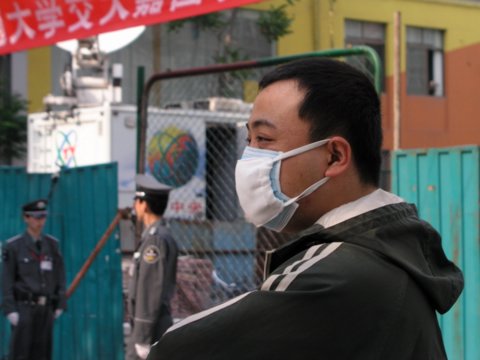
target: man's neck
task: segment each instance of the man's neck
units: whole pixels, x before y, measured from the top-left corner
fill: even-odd
[[[41,236],[41,232],[33,231],[32,229],[28,228],[27,229],[27,233],[32,237],[34,241],[40,240]]]
[[[156,215],[151,213],[147,213],[144,215],[143,222],[145,228],[156,222],[161,219],[161,216]]]

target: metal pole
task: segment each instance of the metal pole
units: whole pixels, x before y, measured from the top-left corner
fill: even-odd
[[[144,173],[143,165],[144,167],[143,150],[141,147],[141,139],[142,119],[141,114],[142,116],[142,104],[143,92],[145,80],[145,67],[139,66],[137,69],[137,119],[136,128],[137,132],[136,155],[136,165],[137,173]]]
[[[374,86],[379,95],[381,91],[381,85],[382,79],[380,58],[373,48],[366,46],[356,46],[348,49],[334,49],[304,53],[280,57],[272,57],[255,60],[238,62],[226,64],[219,64],[208,66],[170,71],[155,74],[151,76],[145,84],[141,97],[141,103],[140,124],[138,124],[138,143],[137,152],[139,157],[137,171],[140,174],[144,173],[145,163],[144,159],[146,146],[146,136],[148,116],[148,100],[151,88],[158,81],[166,79],[177,78],[210,74],[239,70],[277,65],[298,59],[316,57],[344,57],[350,55],[365,55],[373,65],[374,69]]]
[[[381,90],[381,64],[379,56],[373,48],[366,46],[356,46],[346,49],[334,49],[276,57],[264,58],[255,60],[243,61],[226,64],[219,64],[208,66],[168,71],[152,75],[145,85],[142,100],[142,121],[148,105],[147,101],[149,92],[154,83],[160,80],[210,74],[238,70],[270,66],[277,65],[291,61],[305,58],[318,57],[344,57],[350,55],[364,55],[370,60],[374,68],[374,85],[379,94]]]
[[[401,64],[401,12],[395,12],[394,15],[394,71],[393,82],[394,86],[393,93],[393,109],[394,113],[393,126],[393,149],[394,151],[399,149],[401,140],[400,136],[401,130]]]
[[[70,285],[66,293],[66,297],[69,298],[75,290],[93,262],[98,254],[101,250],[114,230],[121,218],[127,216],[128,210],[119,210],[107,229],[97,244],[93,251],[92,251],[80,270],[79,271]]]

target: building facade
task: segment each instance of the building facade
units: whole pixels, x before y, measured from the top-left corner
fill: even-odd
[[[384,62],[384,88],[381,95],[383,115],[384,147],[389,150],[393,148],[394,88],[393,84],[394,62],[394,42],[395,36],[394,17],[396,12],[401,13],[400,50],[401,78],[400,95],[400,148],[439,147],[473,144],[480,144],[480,124],[478,120],[480,113],[480,104],[477,100],[480,76],[480,33],[475,30],[480,14],[480,1],[447,0],[308,0],[298,2],[294,10],[295,21],[293,33],[278,43],[278,55],[345,47],[352,45],[365,44],[375,48]]]

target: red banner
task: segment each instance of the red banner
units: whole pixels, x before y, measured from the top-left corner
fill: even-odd
[[[147,25],[180,19],[261,1],[262,0],[0,0],[0,54],[8,53],[46,45],[50,45],[63,40],[84,38],[97,34],[139,25]]]

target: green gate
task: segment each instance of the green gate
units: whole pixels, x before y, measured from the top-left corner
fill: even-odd
[[[54,333],[54,360],[74,360],[97,359],[120,360],[124,358],[123,332],[122,328],[123,318],[122,282],[120,246],[118,236],[112,236],[108,241],[68,301],[68,309],[56,322]],[[47,222],[45,231],[58,238],[65,262],[68,287],[117,213],[117,164],[112,164],[67,169],[61,171],[52,191]],[[14,167],[0,167],[0,231],[0,246],[7,239],[25,230],[21,214],[21,205],[30,200],[48,196],[52,183],[50,174],[27,174],[24,168]],[[4,358],[8,352],[9,326],[4,316],[0,316],[0,359]]]
[[[420,217],[428,221],[441,233],[443,244],[447,257],[453,261],[462,269],[465,279],[465,287],[461,296],[453,308],[447,313],[439,318],[448,358],[452,360],[475,360],[480,358],[480,193],[480,148],[476,146],[465,146],[467,147],[422,149],[396,151],[393,155],[392,172],[392,190],[408,202],[416,204]]]

